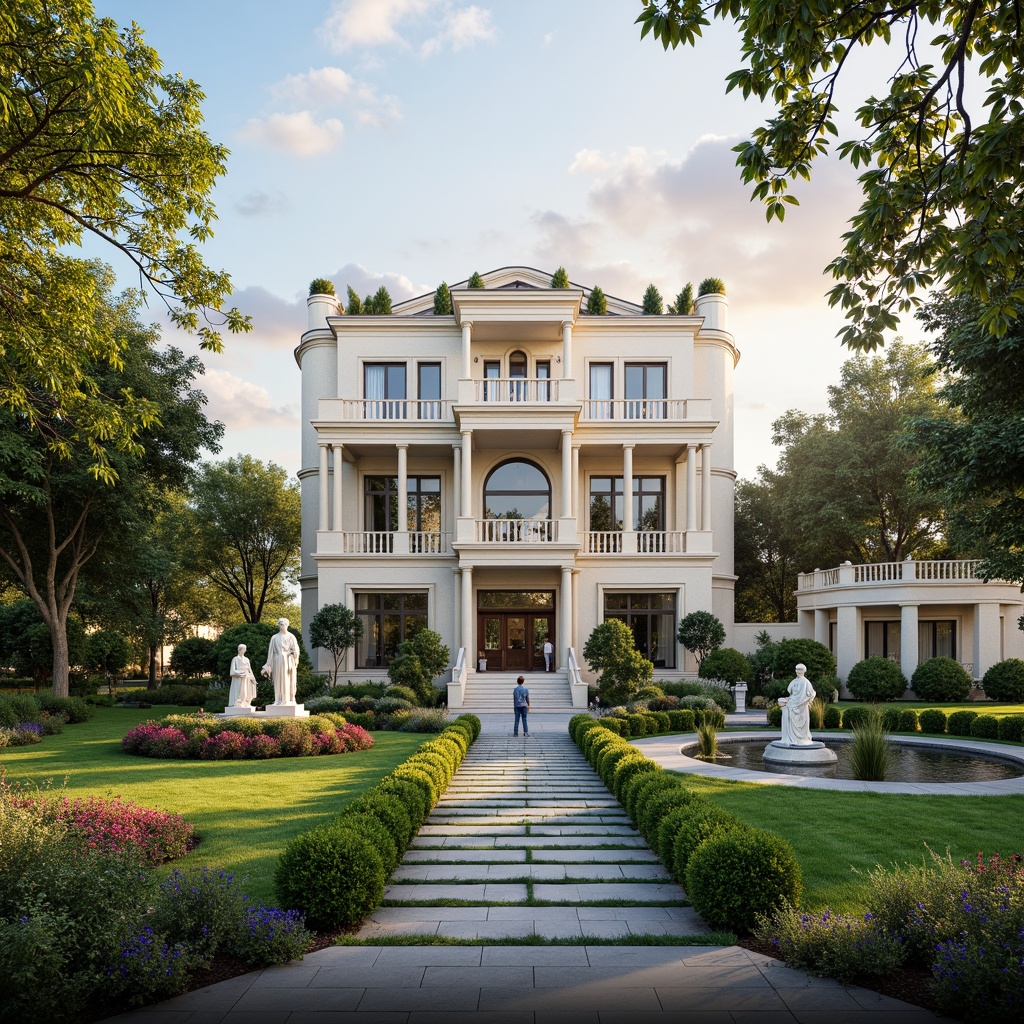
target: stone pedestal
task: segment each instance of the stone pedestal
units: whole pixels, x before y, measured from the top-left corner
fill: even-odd
[[[291,718],[310,717],[310,712],[306,711],[303,704],[274,704],[267,705],[265,711],[256,713],[258,717],[271,718]]]
[[[810,766],[819,765],[828,765],[836,763],[838,759],[835,752],[826,747],[824,743],[817,741],[810,744],[792,745],[783,743],[779,741],[774,741],[765,748],[763,755],[763,761],[776,765]]]
[[[218,714],[214,717],[222,718],[237,717],[250,717],[254,716],[258,713],[254,707],[245,705],[247,706],[229,706],[225,708],[224,712]]]
[[[731,688],[734,696],[737,713],[744,713],[746,709],[746,698],[748,687],[746,683],[741,682],[736,684]]]

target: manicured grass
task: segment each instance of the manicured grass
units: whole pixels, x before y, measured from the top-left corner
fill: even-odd
[[[917,701],[895,701],[875,705],[884,710],[891,708],[920,710],[929,709],[941,710],[948,715],[958,710],[969,710],[981,714],[993,715],[999,717],[1016,714],[1024,714],[1024,704],[998,703],[983,701],[967,701],[959,703],[952,703]],[[855,707],[871,708],[871,703],[843,700],[836,703],[843,711]]]
[[[785,786],[744,783],[687,774],[685,784],[751,824],[774,832],[791,842],[803,872],[805,890],[803,902],[806,909],[830,908],[851,912],[866,910],[866,872],[876,866],[922,862],[930,849],[941,855],[948,850],[954,858],[973,860],[978,852],[1003,854],[1024,853],[1024,794],[993,797],[944,796],[800,790]]]
[[[274,906],[273,873],[279,853],[292,837],[337,814],[348,802],[372,786],[418,748],[429,735],[375,732],[372,750],[330,756],[249,761],[192,761],[147,759],[122,752],[120,739],[131,726],[176,710],[169,708],[140,709],[98,708],[92,721],[67,727],[62,735],[46,737],[40,745],[0,750],[0,762],[9,780],[59,787],[65,782],[68,796],[115,795],[148,807],[178,813],[194,825],[202,841],[190,855],[174,862],[173,866],[207,866],[228,869],[246,880],[245,890],[251,899]]]

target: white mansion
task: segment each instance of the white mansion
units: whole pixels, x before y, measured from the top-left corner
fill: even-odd
[[[609,297],[605,316],[583,313],[587,288],[551,289],[549,274],[512,266],[483,275],[484,288],[452,287],[452,315],[433,315],[433,293],[395,305],[391,316],[344,315],[333,295],[308,298],[309,325],[295,353],[302,373],[302,608],[305,623],[326,603],[345,603],[364,620],[364,639],[349,655],[348,673],[363,678],[382,676],[400,640],[424,623],[439,633],[453,653],[450,706],[506,706],[510,675],[544,672],[544,643],[554,647],[554,673],[530,679],[530,688],[556,705],[585,705],[587,670],[579,651],[594,626],[612,616],[628,623],[659,678],[678,678],[696,668],[674,638],[679,617],[698,609],[710,610],[726,625],[731,645],[750,651],[757,626],[733,624],[733,372],[740,355],[728,330],[726,297],[717,293],[698,297],[694,315],[643,316],[640,306]],[[801,578],[799,624],[767,627],[776,635],[809,635],[833,646],[843,674],[867,652],[901,656],[906,666],[932,649],[972,664],[976,671],[1022,649],[1015,619],[1024,609],[1015,586],[978,583],[963,567],[939,580],[910,576],[901,563],[899,592],[886,589],[896,569],[880,570],[865,590],[847,567]]]

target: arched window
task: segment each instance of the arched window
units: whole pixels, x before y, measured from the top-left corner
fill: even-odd
[[[511,353],[509,357],[509,377],[513,379],[524,379],[528,376],[527,369],[527,357],[523,351],[518,350]]]
[[[508,460],[495,468],[487,477],[484,489],[485,518],[511,520],[546,520],[551,518],[551,488],[547,477],[539,467],[525,460]]]

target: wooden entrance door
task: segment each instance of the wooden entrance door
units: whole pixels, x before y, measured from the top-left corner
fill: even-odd
[[[554,616],[550,613],[488,611],[478,614],[478,635],[483,656],[487,661],[487,671],[512,671],[527,672],[544,670],[543,645],[550,636],[554,641]]]

